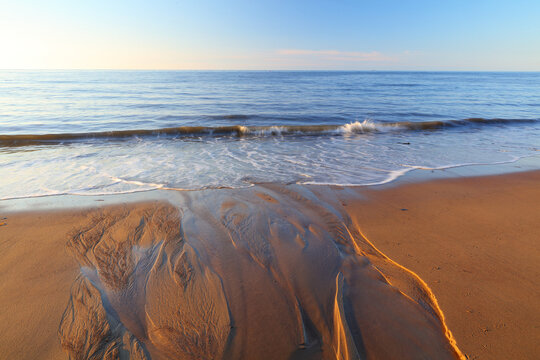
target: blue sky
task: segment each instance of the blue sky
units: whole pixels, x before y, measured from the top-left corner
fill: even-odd
[[[0,0],[0,68],[167,69],[286,69],[403,70],[540,70],[540,1],[524,0],[502,1],[435,1],[338,1],[171,1],[63,1]]]

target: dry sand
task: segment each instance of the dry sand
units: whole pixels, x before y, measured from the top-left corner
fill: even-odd
[[[538,247],[534,240],[538,229],[538,172],[498,177],[430,182],[378,191],[295,186],[263,185],[241,190],[213,190],[175,194],[171,203],[155,202],[104,207],[99,209],[8,214],[7,225],[0,226],[0,359],[66,358],[199,359],[347,359],[368,358],[391,359],[451,359],[463,356],[454,343],[453,332],[463,352],[488,358],[532,357],[538,337]]]
[[[441,180],[401,186],[382,190],[360,190],[363,201],[350,201],[343,199],[355,225],[383,252],[398,263],[417,273],[433,290],[460,349],[472,359],[537,359],[540,355],[540,245],[540,171],[504,175]]]

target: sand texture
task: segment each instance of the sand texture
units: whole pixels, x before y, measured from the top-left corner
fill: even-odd
[[[433,290],[460,349],[471,359],[538,359],[540,354],[540,254],[540,171],[487,177],[440,180],[381,190],[360,190],[361,200],[352,201],[353,196],[344,195],[349,191],[337,191],[354,223],[381,251],[400,264],[417,273]]]
[[[408,187],[363,193],[356,190],[267,184],[240,190],[223,189],[181,193],[175,192],[169,203],[151,202],[72,211],[8,214],[7,225],[0,227],[0,306],[0,358],[5,359],[347,359],[453,359],[463,357],[450,330],[456,329],[462,337],[468,326],[460,323],[460,303],[482,312],[496,311],[480,302],[483,295],[502,299],[507,285],[498,273],[512,278],[521,267],[508,267],[515,257],[524,255],[526,271],[520,274],[529,288],[529,324],[538,314],[537,300],[538,288],[529,274],[538,274],[537,265],[530,262],[538,248],[531,240],[527,254],[511,254],[500,266],[495,255],[517,247],[515,238],[497,246],[484,242],[482,246],[491,247],[485,258],[469,259],[469,270],[494,269],[491,285],[480,276],[462,282],[461,275],[447,284],[437,282],[413,262],[403,260],[387,242],[404,241],[412,230],[428,238],[417,224],[433,223],[433,219],[414,215],[412,204],[408,211],[388,212],[383,208],[400,198],[394,194],[380,204],[376,197],[393,192],[406,197]],[[460,256],[470,256],[472,245],[462,244],[454,247],[468,254],[436,260],[449,252],[444,244],[430,252],[412,246],[406,252],[441,267],[459,266]],[[496,197],[499,192],[486,196],[473,181],[469,193],[453,192],[451,208],[459,208],[472,198]],[[454,183],[437,182],[412,186],[436,186],[431,205],[430,212],[447,208],[435,196],[453,189]],[[468,229],[438,227],[440,237],[429,241],[444,243]],[[491,289],[494,283],[502,283],[494,291],[452,303],[452,296],[459,297],[464,290]],[[400,217],[406,213],[414,222],[406,226]],[[522,236],[536,224],[524,222]],[[538,336],[538,328],[530,328],[528,336]],[[476,238],[490,237],[477,228]],[[458,346],[465,344],[468,350],[469,343],[458,336]],[[504,231],[509,223],[500,223],[497,231]],[[512,288],[518,299],[523,288]],[[388,250],[389,257],[376,248]],[[521,325],[521,317],[511,318]],[[517,206],[511,212],[524,210]]]

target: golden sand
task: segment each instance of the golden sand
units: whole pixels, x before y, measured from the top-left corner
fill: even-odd
[[[362,201],[343,200],[346,208],[356,226],[388,256],[401,265],[415,272],[431,287],[446,317],[446,322],[456,339],[460,349],[472,359],[536,359],[540,353],[540,288],[539,281],[540,274],[540,171],[516,174],[431,181],[381,190],[361,190]]]
[[[506,358],[507,353],[532,358],[538,338],[538,288],[536,284],[538,247],[533,240],[539,229],[534,219],[540,198],[538,188],[539,172],[496,177],[437,181],[382,190],[339,189],[268,184],[240,190],[224,189],[182,193],[175,201],[109,206],[95,209],[8,214],[7,225],[0,227],[0,306],[0,357],[8,359],[68,358],[197,359],[379,359],[458,358],[465,354],[487,358]],[[504,319],[502,330],[488,321]],[[477,333],[476,326],[487,326],[487,333]],[[505,209],[501,215],[494,205]],[[454,222],[461,217],[466,225]]]

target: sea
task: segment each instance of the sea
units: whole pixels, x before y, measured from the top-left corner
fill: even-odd
[[[308,184],[367,185],[388,183],[415,169],[441,169],[471,165],[510,163],[524,158],[539,156],[540,140],[540,73],[504,72],[429,72],[251,71],[2,71],[0,75],[0,200],[65,194],[92,195],[127,193],[160,189],[195,190],[211,188],[240,188],[268,182]]]

